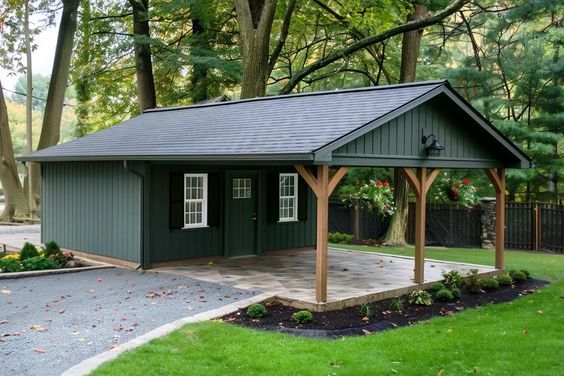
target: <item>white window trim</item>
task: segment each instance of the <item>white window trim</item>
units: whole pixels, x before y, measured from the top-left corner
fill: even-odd
[[[183,184],[184,188],[184,229],[203,228],[208,226],[207,218],[208,216],[208,173],[200,173],[196,174],[192,173],[185,173],[184,176],[184,180]],[[203,178],[203,192],[202,199],[187,199],[186,194],[187,187],[186,186],[186,181],[188,177],[199,177]],[[202,220],[200,223],[188,224],[186,222],[186,215],[188,214],[186,210],[186,203],[189,201],[202,201]]]
[[[294,214],[292,218],[280,218],[280,208],[279,211],[279,222],[297,222],[298,220],[298,175],[297,173],[280,173],[278,181],[278,192],[279,208],[280,206],[280,200],[282,197],[287,198],[294,197],[294,207],[293,214]],[[288,177],[294,177],[293,182],[294,180],[294,196],[281,196],[280,188],[280,182],[282,177]]]

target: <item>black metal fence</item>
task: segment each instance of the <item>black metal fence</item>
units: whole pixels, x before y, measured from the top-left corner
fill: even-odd
[[[505,246],[509,249],[538,250],[564,252],[564,205],[537,203],[507,203],[506,208],[506,223]],[[480,207],[474,208],[467,208],[459,205],[439,204],[428,204],[426,216],[426,245],[453,247],[480,247],[482,242],[482,218],[483,211]],[[376,213],[352,207],[337,200],[331,200],[329,210],[329,231],[352,234],[356,234],[360,240],[377,239],[384,235],[389,225],[389,219],[383,218]],[[406,234],[406,238],[409,243],[414,243],[415,237],[415,205],[410,203],[410,212]]]

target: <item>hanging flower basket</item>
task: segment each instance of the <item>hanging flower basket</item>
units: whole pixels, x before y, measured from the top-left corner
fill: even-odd
[[[446,194],[449,200],[451,201],[458,202],[459,200],[459,194],[457,189],[447,189],[446,192]]]
[[[472,206],[476,204],[477,200],[476,192],[477,188],[471,185],[470,180],[466,179],[459,180],[445,179],[443,183],[444,194],[450,201],[455,202],[459,202],[467,206]]]

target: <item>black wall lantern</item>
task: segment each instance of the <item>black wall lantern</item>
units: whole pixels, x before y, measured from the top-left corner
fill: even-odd
[[[446,149],[445,148],[445,147],[439,143],[439,142],[434,134],[427,136],[424,135],[424,131],[422,128],[422,138],[421,140],[422,144],[426,145],[425,148],[426,151],[428,156],[432,156],[435,157],[439,156],[441,151]],[[430,138],[431,140],[431,144],[427,146],[427,142]]]

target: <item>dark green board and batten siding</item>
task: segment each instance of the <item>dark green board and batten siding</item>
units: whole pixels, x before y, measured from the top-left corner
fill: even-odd
[[[68,162],[62,163],[42,163],[42,242],[54,240],[62,247],[134,262],[140,262],[141,239],[140,234],[141,212],[141,185],[139,177],[127,172],[122,162]]]
[[[475,168],[492,167],[505,158],[509,160],[511,156],[502,154],[500,159],[500,149],[484,131],[477,127],[456,107],[440,96],[432,99],[406,112],[341,146],[332,152],[332,160],[335,164],[403,167],[412,165],[434,167],[450,167]],[[426,137],[433,133],[445,148],[438,157],[428,157],[425,150],[425,145],[421,144],[422,129]]]
[[[220,191],[225,193],[225,185],[230,177],[237,176],[238,172],[244,175],[255,172],[258,176],[259,204],[258,222],[259,230],[259,253],[270,250],[294,248],[313,246],[315,242],[315,218],[316,212],[315,199],[311,190],[307,189],[307,220],[289,223],[275,223],[268,221],[267,208],[267,180],[277,172],[295,172],[291,167],[276,167],[250,169],[246,166],[206,166],[153,164],[151,168],[149,193],[150,197],[150,223],[149,227],[150,235],[150,262],[154,263],[191,258],[222,256],[226,255],[225,232],[225,196],[220,206],[220,222],[216,225],[204,228],[182,229],[171,229],[169,221],[171,176],[187,173],[206,173],[220,176]]]

